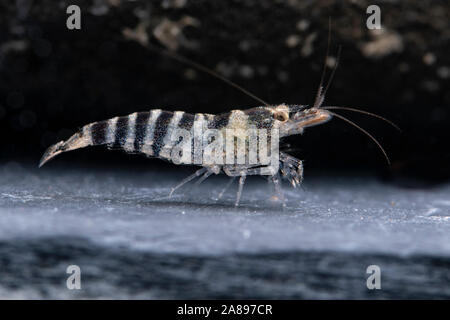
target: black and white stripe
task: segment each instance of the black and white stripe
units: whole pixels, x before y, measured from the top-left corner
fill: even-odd
[[[154,109],[149,112],[149,116],[145,128],[145,132],[143,135],[142,139],[142,143],[139,149],[140,152],[144,153],[149,156],[153,156],[153,149],[152,147],[155,128],[155,125],[158,118],[162,112],[162,110],[158,109]]]
[[[136,117],[134,133],[135,134],[134,145],[134,151],[137,152],[141,152],[142,146],[143,146],[149,120],[151,112],[138,112]]]
[[[179,124],[182,118],[183,118],[184,112],[182,111],[178,111],[174,112],[172,117],[167,127],[166,132],[166,133],[163,139],[163,143],[160,149],[159,156],[160,157],[168,159],[172,158],[171,157],[171,152],[172,148],[175,144],[177,141],[178,135],[175,135],[176,131],[176,130],[180,129]]]
[[[164,145],[164,139],[168,131],[170,121],[172,118],[174,114],[171,112],[166,111],[162,111],[156,121],[154,127],[153,139],[152,148],[153,152],[153,156],[158,157],[161,149]]]
[[[122,116],[124,117],[119,117],[117,120],[115,129],[114,134],[114,143],[110,146],[114,149],[122,148],[124,145],[127,137],[129,117],[127,116]]]
[[[90,130],[89,130],[91,142],[90,144],[92,145],[113,144],[115,140],[116,134],[116,129],[117,123],[119,118],[118,117],[107,120],[96,122],[89,125]]]
[[[215,115],[213,118],[208,124],[208,129],[217,129],[219,130],[227,127],[231,114],[232,113],[221,113],[223,114]]]
[[[106,144],[111,145],[114,143],[115,139],[117,125],[119,118],[120,117],[116,117],[109,120],[108,121],[108,127],[107,129],[105,142]]]
[[[195,115],[188,113],[184,113],[178,124],[179,128],[184,129],[190,131],[194,123],[195,117]]]
[[[135,132],[137,113],[134,113],[128,116],[128,124],[125,141],[123,147],[124,150],[128,152],[132,152],[135,150],[134,145],[136,137]]]
[[[100,145],[105,143],[106,139],[106,135],[108,128],[109,124],[107,123],[110,121],[101,121],[99,122],[94,123],[90,126],[91,144],[94,145]]]
[[[273,125],[274,122],[273,113],[269,108],[263,107],[257,107],[259,108],[255,108],[247,110],[244,112],[247,114],[248,118],[249,125],[256,127],[258,129],[271,129]]]

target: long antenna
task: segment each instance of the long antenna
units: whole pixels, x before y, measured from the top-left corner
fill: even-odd
[[[393,122],[377,114],[362,110],[354,108],[347,107],[333,106],[326,106],[321,108],[322,109],[328,110],[332,109],[339,110],[345,110],[359,113],[368,115],[382,120],[389,124],[400,132],[402,132],[402,130]]]
[[[323,101],[323,96],[322,92],[323,88],[323,84],[326,72],[326,63],[329,55],[329,51],[331,40],[331,17],[329,17],[328,26],[328,36],[326,54],[324,60],[321,77],[315,100],[313,105],[314,109],[315,107],[319,107]]]
[[[384,155],[387,161],[388,165],[390,165],[390,160],[385,151],[381,145],[371,134],[361,127],[352,121],[340,115],[330,111],[328,111],[329,113],[359,129],[360,130],[373,140],[382,152]]]
[[[242,87],[237,84],[214,71],[196,62],[178,54],[174,52],[154,46],[148,42],[142,45],[151,51],[163,54],[180,62],[188,65],[199,70],[208,74],[228,84],[238,90],[257,101],[267,106],[269,105],[268,103]]]
[[[343,46],[339,45],[336,59],[335,64],[334,66],[331,74],[326,87],[322,94],[322,99],[321,103],[323,103],[326,94],[331,84],[338,66],[340,59],[340,58],[342,47]]]

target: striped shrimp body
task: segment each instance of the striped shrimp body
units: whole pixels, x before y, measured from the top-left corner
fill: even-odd
[[[324,123],[332,118],[332,114],[327,110],[315,107],[309,108],[305,105],[282,105],[257,107],[245,110],[234,110],[230,112],[216,115],[199,113],[193,114],[177,111],[173,112],[156,109],[145,112],[137,112],[127,116],[117,117],[107,120],[91,123],[84,126],[67,140],[59,142],[47,149],[40,162],[40,167],[60,153],[91,146],[104,145],[114,149],[120,149],[132,153],[139,153],[180,164],[174,158],[174,151],[180,141],[173,138],[176,130],[185,130],[195,140],[197,134],[194,128],[202,128],[201,132],[212,129],[224,133],[246,132],[249,128],[264,129],[269,133],[276,129],[280,138],[302,133],[306,127]],[[239,204],[246,175],[267,175],[271,179],[280,198],[284,199],[281,193],[280,180],[280,175],[291,183],[294,187],[301,183],[303,175],[302,161],[282,151],[278,153],[278,163],[263,163],[259,161],[249,164],[248,159],[243,163],[194,163],[202,167],[171,189],[170,196],[177,189],[197,177],[201,176],[200,182],[213,174],[223,173],[233,178],[227,186],[239,176],[239,185],[235,205]],[[239,133],[234,135],[238,138],[232,142],[236,151],[239,138],[245,140],[245,151],[248,156],[250,144],[247,136],[239,137]],[[194,150],[190,149],[192,153],[190,159],[194,157]],[[225,189],[219,195],[219,199],[224,193]]]

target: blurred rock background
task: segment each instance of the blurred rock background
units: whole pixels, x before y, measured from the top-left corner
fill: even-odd
[[[332,21],[331,65],[339,43],[343,48],[341,61],[326,101],[327,105],[355,107],[380,114],[394,121],[404,130],[400,134],[381,121],[341,111],[378,137],[393,161],[389,168],[376,146],[363,134],[339,120],[306,131],[304,135],[288,139],[294,154],[303,160],[310,175],[316,170],[334,172],[369,171],[406,186],[421,186],[446,181],[450,176],[449,126],[450,116],[450,57],[450,6],[448,1],[380,1],[382,31],[368,30],[366,25],[368,1],[233,0],[221,1],[195,0],[130,1],[122,0],[102,0],[88,1],[19,0],[0,2],[0,108],[1,162],[16,161],[37,164],[42,153],[49,145],[67,137],[83,124],[152,108],[214,113],[257,106],[257,102],[216,79],[162,55],[145,49],[139,42],[146,42],[175,51],[229,78],[270,103],[312,104],[318,85],[327,45],[328,19]],[[65,155],[50,165],[58,166],[65,162],[101,165],[166,166],[163,162],[95,148]],[[66,25],[66,7],[76,3],[81,9],[81,30],[67,30]]]

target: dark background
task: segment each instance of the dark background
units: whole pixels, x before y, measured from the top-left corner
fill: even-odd
[[[447,1],[379,1],[383,32],[380,36],[366,28],[366,9],[371,1],[271,1],[267,0],[223,1],[196,0],[128,1],[121,0],[87,1],[19,0],[0,2],[0,129],[1,143],[0,162],[17,161],[36,165],[47,146],[69,136],[84,124],[112,117],[155,108],[213,113],[249,108],[260,104],[224,83],[167,57],[147,50],[136,41],[125,39],[123,32],[140,24],[151,43],[160,47],[171,47],[177,52],[219,72],[270,103],[312,104],[318,85],[327,44],[328,18],[332,21],[332,37],[331,54],[335,54],[339,43],[343,48],[340,64],[325,104],[361,108],[387,117],[403,128],[401,134],[379,120],[341,111],[377,137],[391,157],[392,165],[388,166],[376,146],[360,132],[337,119],[323,126],[311,128],[302,135],[287,139],[295,151],[290,152],[305,160],[306,172],[343,173],[367,171],[406,186],[424,186],[446,181],[450,176],[448,140],[449,136],[450,76],[450,9]],[[162,161],[96,148],[90,148],[61,156],[48,166],[75,165],[118,165],[131,168],[144,168],[148,165],[176,169]],[[82,12],[82,30],[67,30],[66,25],[66,7],[71,4],[79,4]],[[165,26],[172,26],[164,30],[181,30],[178,35],[153,36]]]

